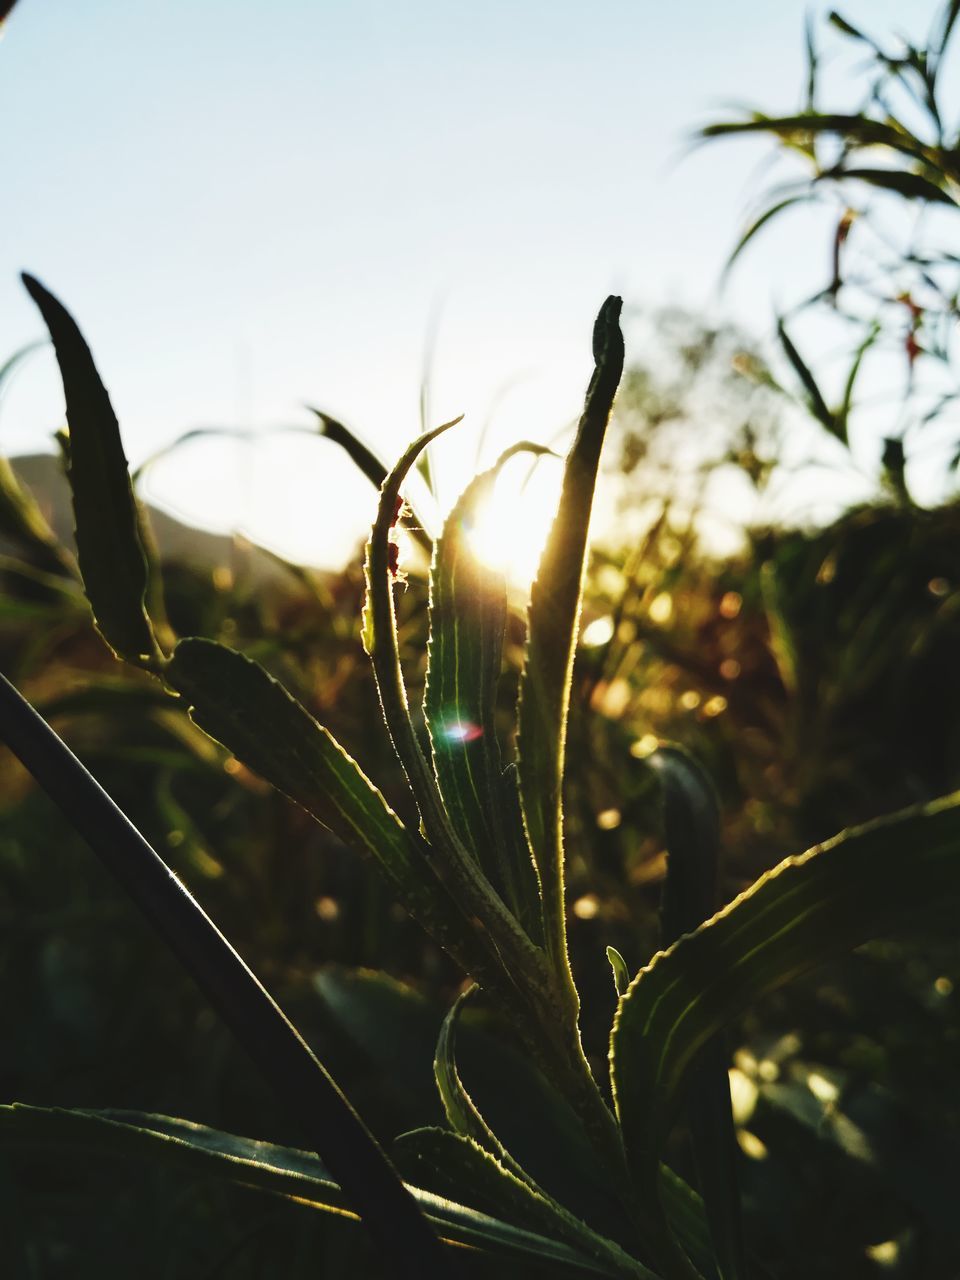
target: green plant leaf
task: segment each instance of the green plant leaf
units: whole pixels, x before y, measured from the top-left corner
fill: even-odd
[[[521,1167],[515,1162],[489,1127],[462,1083],[456,1064],[456,1032],[458,1015],[464,1000],[470,996],[475,988],[471,987],[459,996],[445,1017],[439,1034],[434,1061],[434,1076],[447,1120],[455,1132],[471,1139],[490,1153],[523,1182],[528,1177]]]
[[[949,192],[928,177],[910,170],[858,167],[843,167],[824,172],[818,179],[846,180],[852,179],[864,182],[876,188],[893,192],[907,199],[917,199],[932,203],[946,204],[956,208],[957,202]]]
[[[942,24],[939,34],[934,44],[937,57],[937,69],[939,69],[939,62],[949,41],[957,19],[960,15],[960,0],[950,0],[945,6],[941,16]]]
[[[519,452],[546,453],[545,447],[524,443],[509,448],[491,469],[474,478],[450,513],[435,546],[430,578],[428,666],[423,710],[431,741],[434,767],[443,800],[457,834],[502,897],[536,940],[543,934],[537,878],[519,814],[507,799],[496,726],[496,703],[508,607],[505,575],[480,561],[470,543],[470,531],[504,463]]]
[[[663,746],[646,761],[659,778],[663,795],[665,837],[668,857],[661,912],[664,947],[696,928],[715,912],[720,846],[720,813],[712,782],[692,757],[675,746]],[[746,1273],[736,1165],[737,1154],[728,1075],[729,1057],[722,1033],[703,1046],[702,1059],[688,1093],[687,1108],[691,1140],[703,1198],[722,1280],[739,1280]]]
[[[928,147],[913,135],[890,121],[879,121],[865,115],[809,112],[779,117],[771,117],[755,111],[745,120],[715,123],[705,126],[698,132],[702,139],[757,133],[769,133],[790,144],[796,139],[823,134],[836,136],[846,143],[864,147],[885,146],[922,163],[948,166],[948,172],[956,175],[958,162],[947,153],[937,148]]]
[[[611,1041],[611,1063],[615,1100],[630,1160],[641,1189],[651,1199],[659,1195],[659,1156],[700,1059],[700,1051],[717,1033],[763,995],[836,954],[920,920],[927,928],[937,918],[954,917],[960,898],[960,794],[859,827],[780,864],[710,920],[657,956],[636,976],[618,1006]]]
[[[660,782],[663,797],[665,837],[668,857],[661,909],[661,926],[664,947],[670,946],[681,935],[692,931],[715,912],[719,858],[719,806],[712,783],[694,759],[680,747],[664,744],[645,760]]]
[[[535,1067],[531,1057],[505,1043],[481,1007],[474,1012],[486,1025],[459,1019],[456,1037],[456,1066],[463,1085],[488,1127],[542,1191],[601,1233],[631,1250],[636,1236],[617,1199],[617,1176],[591,1146],[580,1120],[549,1079]],[[438,1040],[445,1014],[415,991],[377,973],[326,968],[315,977],[316,988],[339,1030],[364,1063],[377,1071],[379,1095],[389,1095],[394,1127],[410,1128],[436,1125],[441,1117],[435,1080],[431,1079]],[[711,1249],[702,1207],[696,1198],[702,1235]]]
[[[516,1176],[481,1145],[469,1137],[436,1128],[425,1128],[402,1135],[394,1143],[394,1155],[401,1170],[413,1183],[505,1221],[554,1239],[563,1240],[601,1266],[609,1267],[612,1274],[644,1280],[655,1280],[654,1274],[611,1241],[597,1234],[525,1181]]]
[[[148,585],[146,560],[140,538],[139,517],[121,441],[118,422],[87,345],[71,315],[36,279],[25,274],[22,280],[50,332],[62,376],[70,435],[68,476],[73,496],[79,565],[84,585],[100,634],[117,655],[138,665],[155,667],[163,660],[144,603]]]
[[[525,659],[520,684],[518,719],[518,774],[523,815],[540,881],[548,956],[573,1015],[579,1007],[566,949],[561,792],[571,677],[579,620],[588,528],[601,450],[614,398],[623,369],[624,347],[619,324],[622,300],[612,296],[602,306],[593,330],[594,367],[575,441],[567,458],[558,510],[531,591]]]
[[[440,909],[446,897],[430,874],[421,836],[405,828],[379,792],[339,743],[260,665],[240,653],[207,639],[189,638],[179,642],[165,670],[165,680],[187,703],[192,721],[246,765],[300,805],[345,842],[377,861],[411,910],[444,945],[453,944],[465,925],[450,903],[447,912]]]
[[[860,41],[872,44],[868,37],[835,10],[829,13],[827,21],[843,33],[850,37]]]
[[[834,415],[839,429],[843,434],[844,438],[848,438],[850,414],[853,408],[853,395],[864,357],[876,342],[882,331],[882,325],[877,321],[871,324],[856,351],[848,373],[840,406]]]
[[[623,995],[629,985],[630,977],[628,968],[622,954],[614,947],[609,944],[606,948],[606,955],[613,973],[614,983],[618,996]]]
[[[0,1107],[0,1144],[8,1148],[26,1146],[33,1152],[47,1147],[55,1157],[67,1149],[163,1163],[197,1177],[219,1178],[289,1198],[346,1217],[354,1216],[346,1199],[319,1159],[306,1152],[228,1134],[183,1120],[132,1112],[65,1110],[14,1105]],[[517,1227],[419,1188],[407,1187],[441,1239],[551,1270],[615,1277],[621,1273],[556,1240]]]
[[[839,422],[827,405],[813,376],[788,334],[783,321],[779,319],[777,327],[779,338],[784,351],[805,390],[807,407],[811,413],[831,435],[838,439],[846,446],[848,442],[846,436],[846,422]]]

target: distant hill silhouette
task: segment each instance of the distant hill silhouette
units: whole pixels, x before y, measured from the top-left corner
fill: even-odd
[[[236,568],[238,559],[242,559],[246,576],[265,582],[285,577],[284,571],[268,552],[238,535],[217,534],[190,526],[146,502],[146,508],[155,537],[161,561],[187,563],[201,568],[223,566]],[[19,478],[31,491],[51,527],[67,548],[75,551],[73,514],[70,492],[60,457],[50,454],[34,454],[10,458],[10,463]]]

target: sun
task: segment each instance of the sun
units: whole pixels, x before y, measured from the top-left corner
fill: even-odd
[[[526,592],[536,575],[541,554],[556,512],[562,478],[562,469],[555,458],[549,457],[533,460],[527,455],[519,455],[505,464],[488,499],[479,508],[468,535],[470,546],[477,558],[490,567],[503,573],[511,587]]]

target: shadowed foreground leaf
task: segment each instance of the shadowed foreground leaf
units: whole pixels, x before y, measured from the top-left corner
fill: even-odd
[[[37,1150],[46,1146],[56,1155],[66,1148],[166,1164],[199,1177],[216,1177],[293,1199],[347,1217],[355,1217],[341,1191],[319,1159],[307,1152],[235,1136],[179,1119],[129,1112],[62,1110],[17,1105],[0,1107],[0,1145]],[[414,1187],[407,1188],[441,1239],[545,1268],[545,1274],[568,1273],[617,1277],[622,1273],[561,1243]]]
[[[326,1070],[261,983],[184,886],[68,748],[7,680],[0,674],[0,739],[11,749],[127,893],[194,981],[288,1108],[317,1153],[322,1153],[379,1249],[389,1256],[395,1250],[395,1270],[409,1280],[427,1274],[448,1275],[436,1238],[380,1147]]]
[[[526,1229],[543,1233],[552,1239],[562,1239],[613,1274],[638,1280],[656,1280],[654,1274],[610,1241],[592,1231],[527,1180],[521,1178],[473,1138],[438,1128],[425,1128],[401,1135],[393,1146],[401,1171],[408,1171],[412,1180],[456,1201],[467,1200],[481,1211]]]
[[[919,921],[930,927],[932,911],[954,912],[960,901],[960,796],[956,795],[856,828],[779,865],[694,933],[684,936],[638,973],[619,1005],[611,1039],[611,1064],[616,1103],[631,1163],[640,1185],[651,1198],[659,1194],[659,1156],[708,1041],[763,995],[839,953]]]
[[[720,816],[717,798],[709,778],[692,757],[678,747],[663,746],[647,760],[661,783],[664,807],[664,828],[668,859],[661,909],[663,946],[670,946],[682,935],[692,931],[715,912],[720,848]],[[723,1280],[738,1280],[746,1274],[736,1163],[737,1154],[728,1075],[729,1056],[722,1032],[707,1044],[688,1093],[686,1108],[700,1187]]]

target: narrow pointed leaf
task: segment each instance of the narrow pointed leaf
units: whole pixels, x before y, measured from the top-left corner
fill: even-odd
[[[939,68],[939,60],[949,42],[954,27],[960,12],[960,0],[950,0],[943,11],[941,31],[936,43],[936,48],[938,56],[938,70]]]
[[[648,764],[659,777],[663,795],[665,836],[668,858],[661,913],[664,946],[671,946],[681,935],[691,932],[716,910],[720,838],[719,807],[712,783],[694,759],[678,747],[665,746],[649,757]],[[737,1154],[728,1075],[729,1057],[722,1032],[704,1047],[700,1064],[688,1094],[687,1109],[691,1140],[703,1199],[722,1280],[739,1280],[745,1273],[743,1237],[737,1177]]]
[[[810,135],[828,134],[863,147],[885,146],[912,159],[928,163],[939,161],[956,173],[956,162],[952,161],[948,153],[927,147],[914,136],[891,122],[877,120],[865,115],[809,112],[774,118],[755,111],[745,120],[717,123],[705,126],[700,131],[700,137],[705,139],[756,133],[770,133],[788,143],[797,136],[805,139]]]
[[[670,946],[681,934],[690,932],[715,913],[719,856],[719,807],[712,784],[694,759],[679,747],[664,745],[646,759],[648,765],[658,777],[663,795],[665,838],[668,858],[661,910],[661,926],[664,947]]]
[[[606,948],[606,955],[611,967],[617,994],[623,996],[630,982],[629,970],[623,957],[619,951],[610,944]]]
[[[805,390],[807,406],[814,417],[824,426],[827,431],[846,445],[846,424],[838,421],[827,405],[813,376],[788,334],[782,319],[778,324],[778,334],[784,351]]]
[[[846,379],[841,404],[835,415],[836,423],[846,439],[849,433],[849,421],[853,406],[853,395],[864,358],[882,332],[882,327],[879,322],[874,322],[869,328],[863,340],[857,349]]]
[[[851,38],[868,43],[872,43],[867,36],[836,11],[829,12],[828,18],[828,22],[836,28]]]
[[[147,565],[140,539],[138,515],[117,419],[86,342],[68,311],[35,278],[24,274],[23,281],[50,331],[63,381],[70,438],[68,475],[73,497],[79,565],[96,624],[108,645],[121,657],[138,664],[154,665],[162,658],[144,603],[147,589]]]
[[[471,994],[469,990],[459,997],[444,1019],[438,1041],[434,1066],[436,1081],[447,1118],[456,1135],[487,1156],[514,1181],[527,1188],[541,1205],[549,1208],[555,1222],[554,1231],[571,1242],[588,1242],[592,1253],[600,1246],[601,1251],[620,1258],[622,1250],[595,1233],[581,1220],[549,1195],[513,1157],[487,1123],[462,1083],[456,1063],[456,1035],[457,1021],[463,1002]],[[627,1274],[639,1274],[634,1269]]]
[[[460,995],[445,1017],[439,1034],[434,1062],[434,1075],[447,1120],[455,1132],[470,1138],[489,1152],[521,1179],[526,1176],[508,1154],[500,1141],[486,1123],[462,1082],[456,1065],[456,1037],[457,1021],[462,1004],[475,988],[471,988]]]
[[[618,1203],[618,1176],[592,1147],[578,1116],[527,1054],[504,1043],[500,1037],[475,1025],[457,1023],[456,1066],[463,1085],[490,1130],[540,1189],[598,1231],[629,1249],[635,1233]],[[410,1128],[437,1123],[435,1104],[438,1099],[435,1081],[426,1095],[423,1087],[430,1078],[444,1016],[429,1000],[380,974],[326,969],[316,976],[316,987],[343,1034],[381,1079],[385,1090],[403,1095],[403,1124]],[[700,1206],[701,1235],[709,1237]],[[499,995],[490,1001],[499,1008]]]
[[[416,870],[422,872],[416,842],[362,771],[337,741],[262,666],[238,652],[208,639],[188,638],[178,644],[165,672],[166,682],[186,700],[193,722],[233,753],[238,759],[308,811],[349,845],[360,845],[378,859],[393,879],[405,884]]]
[[[0,1107],[0,1147],[27,1147],[32,1151],[48,1147],[57,1156],[64,1148],[168,1165],[189,1176],[218,1178],[289,1198],[346,1217],[354,1217],[350,1203],[319,1159],[310,1153],[270,1143],[243,1138],[182,1120],[133,1112],[62,1110],[17,1105]],[[542,1274],[584,1274],[616,1277],[618,1272],[557,1241],[502,1221],[415,1186],[407,1188],[441,1239],[546,1269]]]
[[[851,168],[846,167],[824,173],[821,177],[837,180],[854,179],[883,190],[891,191],[907,199],[917,199],[932,203],[946,204],[956,208],[958,202],[946,189],[922,174],[908,170],[858,167]]]
[[[310,408],[320,422],[320,434],[340,446],[372,485],[379,490],[388,474],[387,468],[377,455],[348,427],[330,415],[316,408]],[[432,548],[432,541],[415,514],[401,514],[401,521],[420,545],[429,553]]]
[[[706,1043],[762,996],[840,952],[920,921],[927,927],[936,919],[954,918],[960,899],[960,796],[954,796],[858,827],[779,865],[705,924],[658,955],[637,975],[618,1007],[611,1040],[611,1063],[616,1105],[634,1174],[649,1196],[657,1196],[659,1157]]]
[[[726,276],[745,248],[766,225],[770,221],[786,209],[800,203],[808,203],[813,197],[808,193],[789,196],[777,202],[763,211],[750,222],[730,254],[724,267],[724,276]]]
[[[430,874],[421,837],[404,827],[377,789],[339,743],[292,696],[257,663],[233,650],[209,640],[190,638],[179,642],[165,671],[165,681],[185,699],[193,722],[233,753],[243,763],[297,803],[347,844],[377,861],[409,907],[430,929],[452,937],[463,926],[451,904],[447,918],[437,906],[445,901],[441,890]]]
[[[599,1235],[526,1182],[520,1179],[473,1139],[443,1129],[425,1128],[401,1135],[394,1145],[394,1154],[399,1166],[411,1182],[520,1227],[566,1242],[599,1265],[609,1267],[612,1274],[644,1280],[655,1280],[654,1274],[611,1241]]]
[[[577,435],[566,462],[559,506],[532,589],[528,615],[528,636],[519,697],[518,771],[524,819],[539,876],[544,909],[546,944],[554,971],[565,985],[565,997],[574,1011],[578,1005],[566,950],[561,793],[570,684],[579,621],[588,529],[601,450],[614,398],[623,369],[624,349],[619,323],[622,301],[612,296],[603,303],[594,328],[593,351],[596,366],[588,388]]]
[[[504,463],[519,451],[548,452],[543,447],[524,443],[506,451],[493,468],[474,479],[451,511],[435,547],[430,578],[430,632],[424,714],[431,740],[434,767],[445,806],[458,836],[515,914],[526,921],[539,922],[539,893],[532,859],[522,826],[515,827],[516,814],[501,801],[505,784],[496,727],[496,707],[508,606],[505,574],[483,563],[471,545],[470,533]]]

